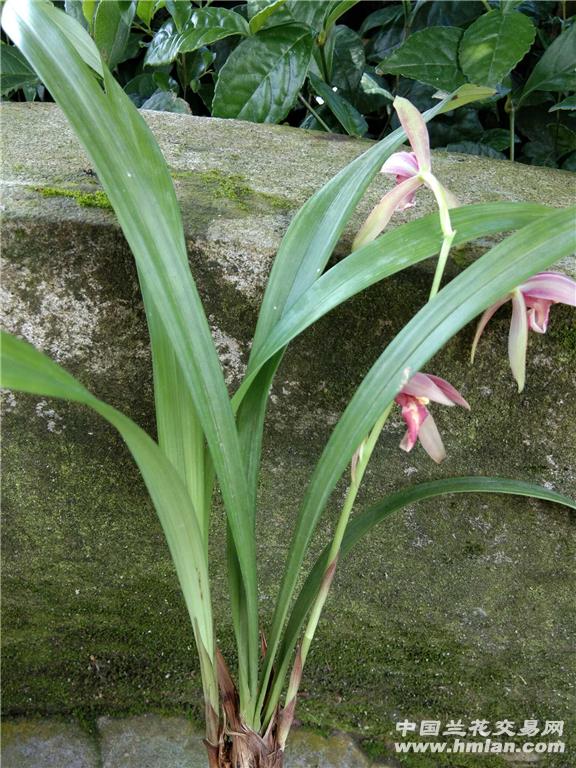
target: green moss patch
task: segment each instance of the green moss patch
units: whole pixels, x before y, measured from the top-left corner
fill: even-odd
[[[101,190],[92,192],[88,192],[66,188],[56,187],[33,186],[32,189],[45,197],[66,197],[74,199],[80,206],[87,207],[92,207],[113,210],[112,206],[105,192]]]
[[[240,174],[227,174],[217,169],[210,169],[206,171],[172,171],[171,175],[176,180],[197,184],[201,186],[201,194],[207,198],[232,202],[238,210],[247,212],[260,207],[267,207],[279,210],[288,210],[295,207],[294,201],[285,197],[261,192],[254,189],[247,183],[246,177]]]

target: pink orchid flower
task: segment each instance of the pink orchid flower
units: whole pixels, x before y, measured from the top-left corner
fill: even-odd
[[[487,309],[480,319],[472,346],[471,358],[473,362],[478,342],[486,325],[497,310],[508,301],[512,299],[512,316],[508,342],[509,360],[513,375],[518,385],[519,393],[523,390],[525,383],[526,354],[529,330],[543,334],[547,330],[550,308],[553,304],[560,303],[576,307],[576,282],[562,273],[543,272],[533,276],[506,296]]]
[[[458,391],[444,379],[430,374],[416,373],[401,390],[395,399],[396,403],[401,406],[403,418],[408,428],[406,433],[400,444],[400,448],[408,452],[412,450],[418,438],[425,450],[435,462],[439,463],[445,458],[446,454],[442,440],[434,420],[426,407],[431,400],[449,406],[460,405],[469,410],[470,406]]]
[[[392,154],[380,169],[382,173],[394,175],[396,179],[396,186],[385,195],[370,214],[356,236],[353,245],[354,250],[376,238],[388,223],[395,211],[411,207],[417,189],[423,185],[428,186],[433,192],[439,204],[443,229],[447,232],[451,231],[447,209],[458,206],[458,201],[436,178],[431,171],[431,158],[429,140],[426,124],[421,114],[407,99],[396,97],[394,101],[394,107],[414,152],[400,152]]]

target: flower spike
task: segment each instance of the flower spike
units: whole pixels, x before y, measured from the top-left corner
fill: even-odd
[[[508,342],[508,352],[511,369],[518,386],[518,391],[522,393],[525,383],[526,354],[529,330],[543,334],[547,330],[550,308],[553,304],[560,303],[576,307],[576,281],[561,273],[551,272],[542,272],[530,278],[511,293],[500,300],[486,310],[480,319],[472,345],[471,360],[473,362],[479,340],[487,324],[496,311],[508,301],[512,299],[512,317]]]
[[[418,439],[425,450],[435,462],[440,463],[447,455],[440,435],[434,420],[426,407],[431,400],[449,406],[459,405],[469,410],[470,406],[460,393],[448,382],[439,377],[422,373],[416,373],[407,383],[396,397],[395,402],[402,407],[402,416],[407,426],[407,430],[400,444],[400,449],[410,452]]]
[[[440,211],[442,228],[444,237],[453,236],[447,209],[458,206],[458,201],[436,178],[431,171],[431,159],[429,139],[426,124],[420,112],[406,99],[397,96],[394,101],[394,107],[412,148],[412,152],[403,151],[392,154],[385,162],[381,169],[381,173],[395,175],[396,186],[384,196],[372,211],[355,237],[352,248],[354,250],[376,238],[388,224],[394,212],[403,210],[411,206],[417,189],[423,185],[429,187],[436,197]]]

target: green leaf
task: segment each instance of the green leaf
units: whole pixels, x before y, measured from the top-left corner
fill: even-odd
[[[510,133],[507,129],[494,128],[486,131],[481,135],[480,140],[481,143],[490,147],[496,150],[501,151],[508,149],[510,145]],[[519,138],[515,136],[514,139],[515,143],[519,142]]]
[[[465,27],[486,10],[484,3],[473,0],[441,0],[441,2],[430,2],[430,0],[419,0],[413,4],[412,21],[412,29],[417,30],[433,27]]]
[[[336,5],[338,5],[338,1],[330,0],[314,0],[314,2],[309,2],[309,0],[287,0],[285,8],[295,22],[307,25],[313,31],[317,33],[321,32],[324,26],[324,22],[327,16]]]
[[[176,25],[177,31],[182,32],[189,21],[191,16],[193,7],[190,0],[166,0],[166,8],[172,17]]]
[[[155,507],[166,537],[193,625],[199,629],[200,639],[211,661],[214,662],[214,645],[207,558],[196,517],[191,511],[192,502],[176,471],[153,440],[125,415],[96,398],[66,371],[29,344],[2,332],[1,336],[1,386],[15,390],[74,401],[88,406],[101,415],[119,431],[129,448],[139,468]]]
[[[86,30],[88,30],[89,26],[83,11],[83,0],[65,0],[64,4],[65,12],[75,20]]]
[[[97,0],[83,0],[82,5],[82,12],[90,28],[92,23],[97,4]]]
[[[132,3],[127,10],[123,10],[117,0],[108,0],[99,3],[93,21],[93,34],[96,45],[104,61],[111,70],[121,61],[129,38],[131,25],[134,17],[135,7]]]
[[[188,53],[215,42],[234,35],[249,35],[248,23],[239,13],[223,8],[214,8],[207,7],[193,11],[189,20],[179,33],[173,21],[168,21],[158,30],[149,47],[144,60],[144,66],[163,66],[169,64],[175,60],[179,53]]]
[[[489,157],[502,160],[506,159],[505,155],[491,146],[480,142],[468,141],[465,140],[460,142],[450,143],[446,145],[446,150],[450,152],[466,154]]]
[[[534,91],[572,91],[576,89],[576,23],[561,33],[546,50],[533,69],[520,94],[518,101],[519,106],[529,94]]]
[[[571,252],[576,246],[576,233],[572,224],[576,208],[554,212],[523,228],[492,248],[445,287],[417,313],[388,346],[372,367],[357,390],[332,433],[312,476],[300,508],[289,552],[285,573],[268,637],[269,651],[266,661],[266,670],[272,661],[308,546],[321,515],[336,485],[349,463],[354,452],[406,381],[426,363],[446,342],[479,313],[535,273],[547,268]]]
[[[360,137],[364,135],[368,130],[368,126],[364,117],[354,107],[319,78],[310,72],[308,76],[311,84],[317,95],[323,100],[345,130],[350,135]]]
[[[465,83],[465,79],[458,65],[458,48],[463,34],[461,29],[454,27],[432,27],[412,34],[404,43],[378,65],[377,73],[401,75],[445,90],[450,91]]]
[[[280,122],[289,112],[302,86],[307,73],[312,52],[313,40],[306,26],[291,24],[262,30],[256,35],[241,42],[229,57],[219,73],[212,104],[212,113],[215,117],[244,119],[253,122]]]
[[[573,96],[569,96],[550,108],[547,112],[554,112],[560,110],[567,110],[571,111],[576,109],[576,95],[571,95]]]
[[[366,65],[363,42],[357,33],[345,26],[338,26],[333,29],[331,37],[332,49],[332,61],[330,81],[330,85],[334,86],[348,94],[353,95],[358,88],[361,79]]]
[[[27,86],[31,86],[35,87],[41,82],[34,71],[29,65],[25,58],[16,47],[7,44],[2,41],[0,45],[1,68],[0,75],[0,94],[3,96],[11,92]]]
[[[362,38],[369,31],[399,22],[403,14],[401,5],[392,5],[373,12],[366,17],[360,26],[359,33]]]
[[[354,6],[358,4],[359,0],[340,0],[340,2],[335,3],[333,8],[329,12],[324,23],[324,29],[329,30],[332,25],[343,15]]]
[[[521,4],[522,6],[523,0],[500,0],[500,11],[504,14],[510,13],[518,8]]]
[[[361,113],[366,114],[379,111],[387,104],[391,104],[395,97],[380,83],[381,79],[374,75],[368,72],[364,72],[355,95],[354,104]]]
[[[156,2],[153,0],[138,0],[136,8],[136,14],[145,24],[149,25],[154,15]]]
[[[530,141],[525,144],[522,149],[522,154],[520,159],[528,164],[533,165],[556,168],[557,167],[556,156],[552,142]]]
[[[140,108],[143,109],[177,113],[184,114],[192,114],[189,104],[184,99],[177,97],[176,93],[159,89],[143,102]]]
[[[483,101],[493,96],[496,92],[494,89],[470,84],[465,84],[456,90],[449,100],[447,100],[442,109],[441,114],[448,112],[466,105],[467,104],[476,101]],[[448,94],[442,92],[434,94],[434,98],[445,98]]]
[[[248,5],[249,29],[252,34],[256,34],[264,25],[268,21],[270,16],[276,12],[287,0],[248,0]]]
[[[238,393],[240,397],[262,366],[308,327],[348,299],[384,279],[437,254],[442,240],[442,234],[438,214],[434,213],[388,231],[374,241],[355,251],[322,274],[290,307],[269,333],[267,339],[252,355],[249,374]],[[481,238],[520,228],[541,219],[554,210],[540,205],[528,203],[500,202],[459,207],[451,211],[452,224],[456,232],[453,247]],[[411,245],[408,251],[405,246],[408,241]]]
[[[496,86],[510,72],[529,50],[534,40],[536,30],[531,20],[522,13],[502,13],[497,9],[483,15],[471,24],[464,32],[459,49],[459,62],[464,75],[473,83],[489,86]]]
[[[133,103],[139,108],[143,103],[158,90],[158,85],[153,73],[148,72],[138,75],[133,78],[124,86],[124,90],[129,96]]]
[[[576,150],[576,133],[565,125],[558,123],[550,123],[547,126],[556,155],[560,157],[572,151]]]
[[[395,513],[415,503],[455,493],[473,493],[506,494],[535,498],[575,509],[576,503],[568,497],[535,484],[495,477],[458,477],[412,485],[389,495],[352,519],[347,528],[343,539],[339,557],[339,565],[355,546],[378,525]],[[284,635],[279,656],[280,661],[270,698],[271,702],[280,695],[293,650],[298,640],[307,615],[315,599],[323,579],[328,563],[329,548],[326,548],[318,558],[305,581],[292,610]]]
[[[234,417],[216,349],[189,266],[180,213],[170,173],[149,127],[106,68],[102,71],[105,86],[85,64],[56,20],[65,14],[51,5],[30,0],[7,0],[2,15],[2,28],[24,53],[62,109],[86,151],[117,216],[136,261],[151,335],[155,382],[162,381],[165,386],[156,388],[157,418],[177,426],[191,423],[197,417],[209,446],[239,560],[245,595],[245,617],[249,640],[248,653],[240,659],[243,714],[250,720],[256,684],[259,648],[255,545],[245,470]],[[191,443],[188,433],[161,447],[168,453],[178,456],[177,439]],[[181,468],[181,476],[187,475],[185,466]],[[195,411],[190,419],[188,409]]]

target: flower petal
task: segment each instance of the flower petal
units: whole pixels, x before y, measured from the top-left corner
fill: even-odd
[[[438,386],[430,375],[418,372],[412,377],[402,389],[400,393],[418,398],[425,398],[451,407],[455,404],[446,393]]]
[[[437,386],[452,402],[454,404],[460,405],[470,411],[470,405],[458,391],[448,382],[441,378],[431,374],[427,374],[428,378],[432,380]]]
[[[542,334],[546,333],[548,322],[550,308],[554,302],[543,299],[531,299],[526,301],[528,308],[528,323],[530,330]]]
[[[402,416],[408,428],[400,444],[401,448],[408,452],[413,448],[417,440],[419,431],[424,421],[429,417],[429,413],[425,406],[418,401],[417,398],[400,393],[396,398],[396,402],[401,406],[402,412]]]
[[[418,162],[415,153],[404,151],[393,154],[387,159],[379,172],[408,178],[417,175],[419,171]]]
[[[419,430],[419,439],[422,446],[431,458],[437,463],[442,462],[446,456],[446,452],[439,432],[435,422],[432,416],[428,415]]]
[[[431,162],[429,140],[426,124],[421,114],[411,102],[404,98],[397,96],[394,100],[393,105],[397,113],[399,119],[417,158],[420,171],[427,172],[431,170]]]
[[[415,192],[422,183],[417,177],[412,177],[397,185],[385,195],[375,207],[369,215],[356,236],[352,246],[352,250],[356,250],[362,245],[375,239],[382,231],[389,221],[393,214],[411,193]]]
[[[509,295],[494,304],[485,311],[480,320],[476,331],[471,350],[471,362],[475,361],[474,360],[476,349],[480,338],[487,324],[498,309],[510,299]]]
[[[528,322],[526,306],[522,292],[517,288],[512,295],[512,317],[509,334],[508,349],[511,368],[518,385],[518,390],[520,393],[524,389],[525,381],[526,352],[528,337]]]
[[[555,302],[562,303],[572,306],[576,306],[576,282],[563,274],[551,272],[547,272],[534,275],[519,287],[525,298],[533,298],[544,299]]]

